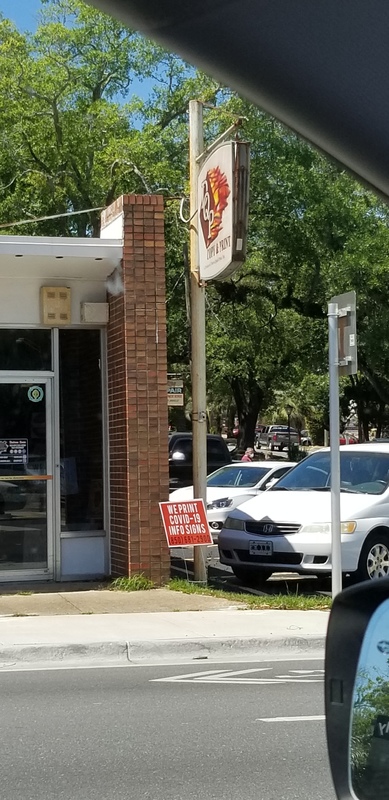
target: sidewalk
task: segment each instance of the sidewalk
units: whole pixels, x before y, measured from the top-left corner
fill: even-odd
[[[79,591],[36,591],[32,594],[0,594],[0,667],[61,664],[151,663],[210,658],[242,658],[285,653],[289,655],[308,652],[322,656],[329,612],[312,611],[245,610],[238,602],[233,606],[226,600],[203,595],[189,595],[164,589],[128,593],[94,589]]]

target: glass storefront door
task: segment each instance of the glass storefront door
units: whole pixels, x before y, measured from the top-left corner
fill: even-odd
[[[19,571],[25,579],[28,571],[37,575],[42,572],[46,577],[52,573],[52,494],[53,490],[51,444],[51,378],[7,378],[0,378],[0,580],[6,578],[6,572],[15,580]]]

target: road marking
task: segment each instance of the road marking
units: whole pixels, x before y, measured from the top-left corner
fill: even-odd
[[[285,717],[263,718],[258,718],[254,721],[260,721],[269,723],[278,722],[290,722],[313,721],[321,721],[325,720],[325,715],[313,715],[309,716],[297,716]]]
[[[290,670],[291,673],[302,674],[321,673],[325,674],[324,673],[324,669],[318,669],[314,670]]]
[[[252,674],[272,670],[272,667],[264,667],[241,670],[204,670],[200,672],[175,675],[161,678],[153,679],[149,682],[193,683],[250,685],[271,685],[284,684],[321,683],[323,680],[323,670],[304,670],[302,675],[296,675],[294,669],[285,675],[268,676],[260,677]]]
[[[175,681],[180,678],[184,680],[190,678],[191,680],[201,676],[207,676],[207,675],[211,676],[216,675],[221,676],[225,673],[229,673],[229,670],[211,670],[209,671],[203,671],[194,673],[190,673],[177,676],[171,676],[164,678],[151,680],[150,682],[161,681],[166,682]]]
[[[224,678],[229,678],[232,676],[236,676],[247,673],[259,672],[271,670],[271,666],[266,668],[254,668],[236,671],[224,670],[204,670],[200,672],[170,676],[163,678],[153,679],[149,682],[221,682],[225,682]],[[217,681],[213,680],[217,675]]]
[[[233,671],[223,671],[228,673],[226,677],[230,678],[234,676],[242,675],[251,673],[258,672],[268,671],[272,669],[272,667],[267,667],[263,668],[252,668],[243,670]]]
[[[306,678],[311,678],[315,677],[323,679],[324,674],[324,670],[289,670],[289,673],[292,673],[292,676],[289,674],[282,675],[282,674],[276,676],[276,678],[281,678],[281,679],[294,677],[294,678],[302,681]]]

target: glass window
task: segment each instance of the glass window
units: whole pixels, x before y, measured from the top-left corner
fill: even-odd
[[[37,371],[51,371],[52,367],[51,354],[51,330],[47,329],[0,329],[0,370],[21,370],[34,372]]]
[[[223,444],[217,440],[207,439],[207,459],[211,461],[226,461],[225,450]]]
[[[37,381],[30,384],[13,382],[0,384],[0,572],[10,570],[47,569],[47,491],[51,476],[47,476],[46,445],[46,385]]]
[[[192,462],[193,451],[192,444],[192,439],[179,439],[175,444],[170,455],[176,460],[184,460]]]
[[[61,458],[61,531],[72,531],[103,530],[103,451],[102,418],[101,355],[100,330],[59,330],[60,383],[60,436]]]
[[[229,465],[220,469],[207,478],[207,485],[210,487],[254,487],[269,471],[269,467],[249,467]]]
[[[383,453],[355,450],[340,453],[341,491],[374,494],[381,494],[388,488],[389,478],[389,453]],[[330,453],[328,451],[314,454],[301,462],[282,478],[274,488],[274,492],[284,488],[291,490],[316,489],[330,489]]]

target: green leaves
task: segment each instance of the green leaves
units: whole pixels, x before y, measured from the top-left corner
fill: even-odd
[[[242,420],[259,414],[276,413],[283,396],[289,395],[310,424],[326,422],[327,325],[325,308],[331,296],[355,288],[358,300],[358,329],[361,377],[344,385],[358,398],[360,416],[377,408],[382,422],[389,397],[389,279],[389,210],[345,174],[276,121],[186,63],[79,0],[43,0],[39,27],[34,35],[22,34],[7,20],[0,19],[0,220],[11,223],[6,232],[54,235],[98,235],[100,211],[13,228],[13,220],[107,206],[122,192],[162,193],[166,199],[166,256],[169,369],[189,374],[190,349],[183,250],[189,235],[178,214],[179,198],[188,193],[188,101],[196,97],[206,101],[204,140],[211,143],[238,115],[245,118],[240,134],[251,142],[251,198],[247,262],[230,280],[207,287],[207,360],[209,403],[217,411],[227,414],[232,392]]]

